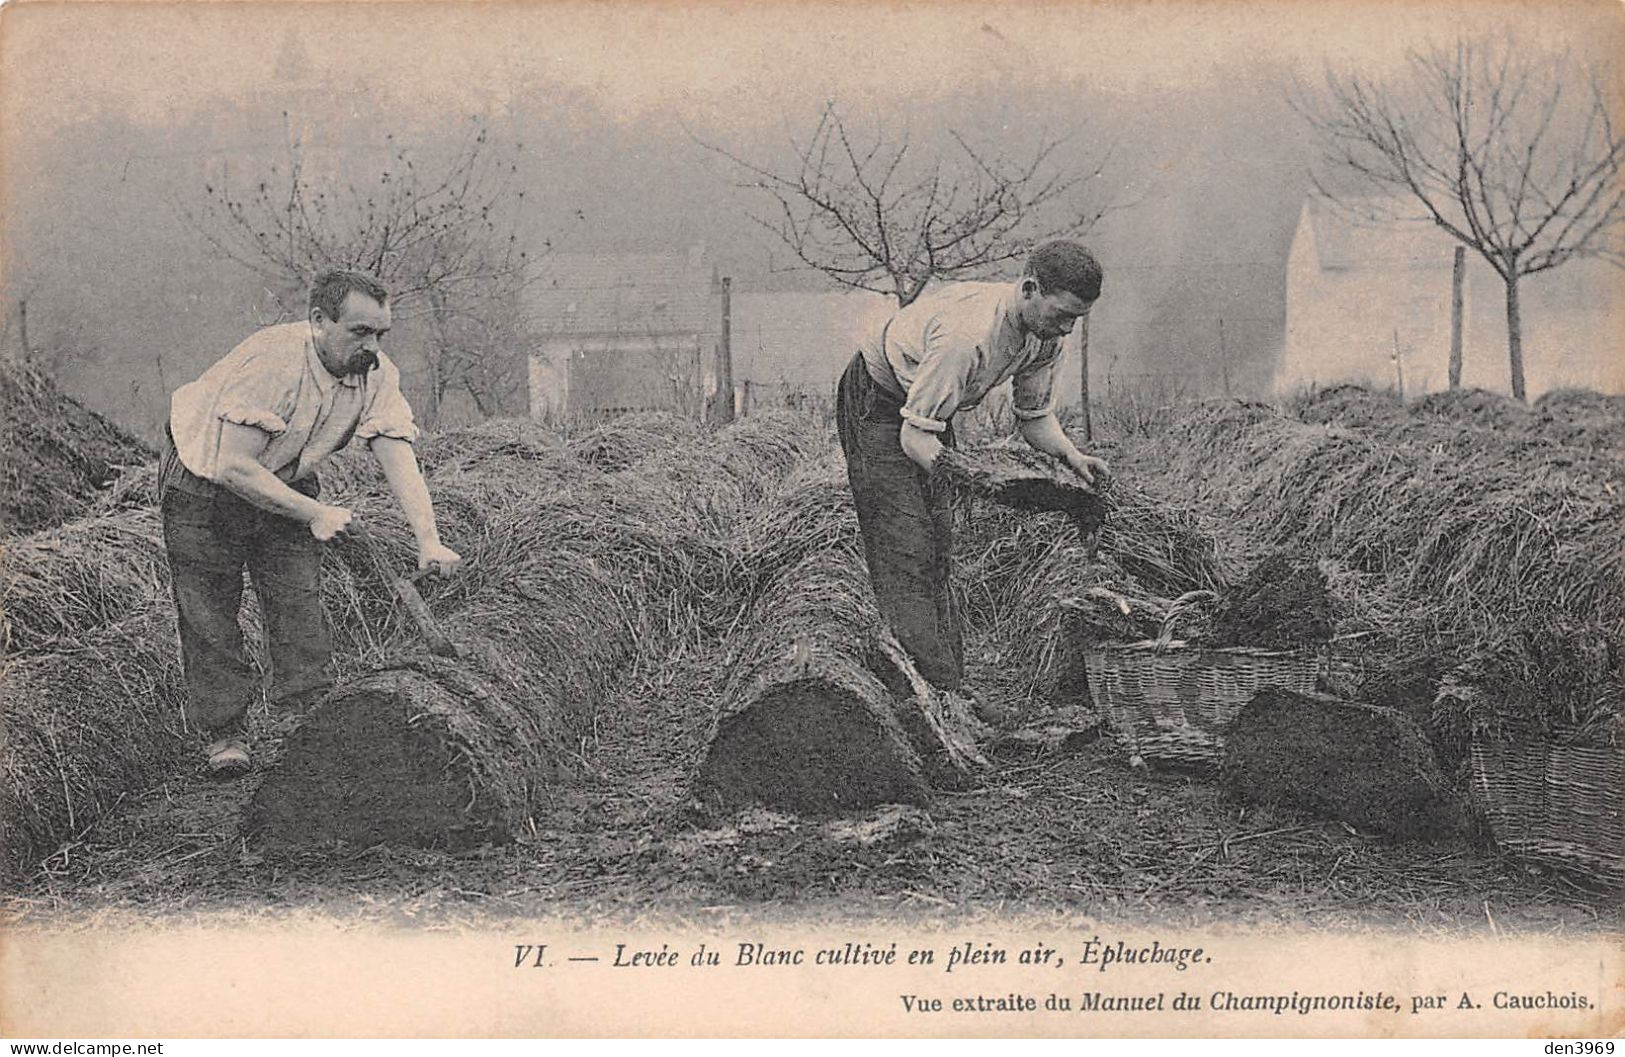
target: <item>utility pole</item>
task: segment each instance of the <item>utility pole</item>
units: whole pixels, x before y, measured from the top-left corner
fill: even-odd
[[[1402,402],[1405,398],[1405,389],[1401,350],[1398,339],[1397,327],[1393,331],[1393,349],[1392,358],[1395,365],[1398,390],[1398,396]]]
[[[721,281],[721,306],[722,312],[721,331],[717,347],[716,378],[716,391],[712,418],[717,425],[731,424],[735,417],[735,399],[731,357],[731,277],[724,277]]]
[[[1218,320],[1219,335],[1221,350],[1221,366],[1224,390],[1224,394],[1228,399],[1232,394],[1227,345],[1225,335],[1224,321],[1221,316]]]
[[[1451,339],[1448,369],[1448,388],[1453,391],[1459,389],[1461,384],[1463,345],[1463,291],[1465,260],[1465,246],[1455,246],[1452,277]]]

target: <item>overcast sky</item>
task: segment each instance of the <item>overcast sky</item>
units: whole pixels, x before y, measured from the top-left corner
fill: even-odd
[[[1427,38],[1515,23],[1537,39],[1621,44],[1618,2],[1292,2],[933,4],[815,3],[741,5],[655,2],[627,4],[209,3],[23,3],[4,12],[3,83],[8,131],[44,132],[65,121],[112,110],[155,123],[253,91],[269,74],[288,27],[303,23],[312,64],[344,79],[361,78],[400,100],[479,108],[527,85],[548,82],[590,93],[611,113],[630,119],[656,111],[712,126],[771,123],[832,95],[876,105],[900,105],[912,97],[952,94],[1007,82],[1131,92],[1147,87],[1205,86],[1236,59],[1274,59],[1314,68],[1324,59],[1383,65]]]
[[[740,289],[819,280],[779,272],[785,253],[748,218],[763,203],[735,185],[738,173],[696,145],[690,133],[754,158],[780,159],[828,99],[892,135],[905,127],[921,139],[954,127],[990,150],[1020,152],[1049,135],[1067,135],[1078,159],[1115,149],[1099,191],[1102,201],[1139,202],[1092,235],[1114,278],[1102,324],[1121,323],[1113,351],[1145,370],[1171,370],[1204,357],[1221,316],[1231,343],[1264,379],[1281,342],[1286,252],[1305,191],[1306,132],[1284,101],[1294,77],[1317,81],[1328,62],[1376,74],[1401,62],[1407,49],[1507,27],[1532,43],[1625,55],[1625,10],[1619,2],[1292,2],[933,4],[478,3],[59,3],[24,0],[0,12],[0,274],[8,313],[26,295],[35,343],[56,331],[86,353],[62,370],[84,392],[115,362],[150,419],[162,407],[161,382],[141,375],[166,355],[178,375],[218,355],[257,318],[256,283],[215,259],[178,212],[201,195],[203,159],[226,152],[217,129],[255,111],[272,130],[261,158],[283,148],[279,112],[291,104],[298,124],[377,144],[385,131],[417,150],[449,149],[461,140],[460,115],[489,114],[525,140],[528,219],[560,249],[679,251],[702,239]]]

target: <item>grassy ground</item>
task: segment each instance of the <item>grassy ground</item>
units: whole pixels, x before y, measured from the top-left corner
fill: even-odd
[[[1005,752],[973,788],[941,793],[929,811],[893,808],[832,824],[755,812],[731,818],[706,818],[686,797],[689,776],[699,762],[716,702],[718,663],[703,654],[668,658],[627,675],[622,692],[601,706],[575,780],[560,788],[520,843],[463,854],[354,846],[323,854],[273,854],[244,842],[239,825],[256,779],[221,787],[190,770],[121,805],[52,855],[26,885],[4,895],[0,913],[20,926],[93,928],[111,919],[167,920],[202,915],[271,920],[316,915],[354,922],[450,927],[541,915],[607,919],[711,920],[719,915],[792,916],[799,921],[882,919],[955,920],[993,914],[1082,914],[1110,920],[1192,926],[1235,924],[1327,929],[1395,927],[1420,934],[1568,934],[1622,931],[1625,913],[1619,894],[1596,891],[1569,877],[1503,860],[1472,836],[1425,844],[1396,844],[1335,822],[1240,806],[1202,777],[1130,770],[1107,738],[1067,745],[1066,750]],[[986,695],[1012,703],[1030,720],[1042,706],[1022,698],[984,644],[973,644],[973,682]],[[1171,505],[1182,502],[1180,483],[1126,457],[1116,463]],[[1214,514],[1205,527],[1233,559],[1254,545],[1235,520]],[[277,746],[269,717],[260,716],[257,750],[263,761]]]

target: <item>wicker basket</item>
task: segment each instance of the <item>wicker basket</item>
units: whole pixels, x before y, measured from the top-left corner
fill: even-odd
[[[1217,765],[1223,750],[1223,734],[1238,713],[1259,691],[1269,686],[1304,693],[1314,691],[1322,657],[1317,649],[1286,651],[1242,647],[1208,648],[1177,641],[1150,640],[1131,644],[1094,646],[1086,650],[1086,674],[1091,696],[1126,751],[1151,763],[1206,767]]]
[[[1609,886],[1625,885],[1625,745],[1603,746],[1562,742],[1532,732],[1508,736],[1474,736],[1470,751],[1474,799],[1487,820],[1495,842],[1508,853],[1582,873]]]

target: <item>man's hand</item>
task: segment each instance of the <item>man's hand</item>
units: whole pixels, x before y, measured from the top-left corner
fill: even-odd
[[[1068,465],[1083,481],[1087,486],[1094,487],[1098,481],[1102,483],[1111,475],[1108,464],[1102,459],[1074,450],[1067,455],[1065,460]]]
[[[417,568],[421,571],[433,568],[437,576],[447,576],[461,565],[462,559],[456,552],[438,543],[420,545]]]
[[[319,541],[326,542],[349,527],[353,514],[350,509],[323,504],[308,523],[312,535]]]
[[[923,470],[930,471],[937,456],[943,451],[943,446],[936,434],[919,428],[911,423],[905,422],[900,431],[900,444],[905,454],[918,466]]]
[[[1063,462],[1090,488],[1104,483],[1111,473],[1105,461],[1082,453],[1063,430],[1053,414],[1047,413],[1039,417],[1020,420],[1019,427],[1024,439],[1036,449],[1044,452]]]

